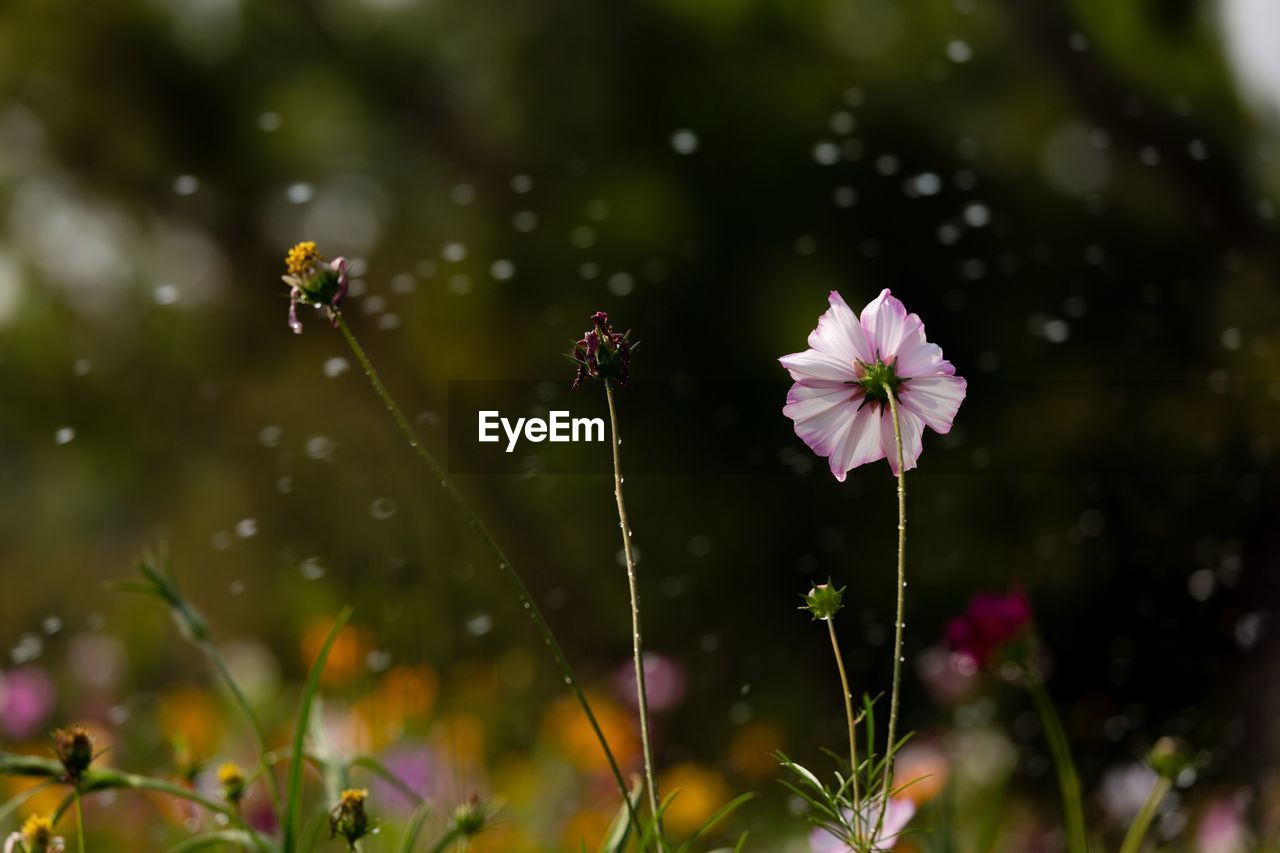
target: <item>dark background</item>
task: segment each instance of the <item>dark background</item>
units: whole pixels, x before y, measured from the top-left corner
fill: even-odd
[[[588,797],[546,745],[546,707],[561,697],[557,677],[487,554],[398,436],[337,334],[307,311],[301,338],[288,333],[281,258],[298,239],[354,259],[358,279],[346,315],[431,448],[444,456],[448,381],[573,378],[563,354],[601,309],[643,341],[620,404],[624,435],[690,436],[639,460],[625,487],[641,560],[647,644],[688,671],[688,694],[660,720],[660,763],[698,771],[707,791],[760,790],[739,824],[777,845],[804,832],[768,771],[733,758],[779,746],[821,768],[820,745],[840,750],[843,720],[825,633],[795,608],[814,580],[849,585],[842,631],[857,691],[888,689],[896,507],[893,480],[882,462],[836,483],[780,414],[789,381],[776,357],[800,349],[834,287],[856,308],[891,286],[970,384],[951,435],[929,435],[909,488],[906,722],[951,757],[967,731],[1018,748],[1001,834],[1015,840],[1056,824],[1056,795],[1026,698],[992,678],[958,708],[929,697],[915,664],[973,592],[1025,585],[1052,665],[1051,681],[1090,793],[1163,734],[1182,734],[1201,752],[1196,776],[1159,826],[1186,845],[1207,801],[1227,796],[1261,835],[1276,821],[1275,644],[1268,630],[1280,575],[1275,435],[1280,420],[1277,81],[1266,84],[1247,45],[1280,27],[1263,3],[1181,0],[898,3],[882,0],[458,3],[405,0],[6,2],[0,11],[0,643],[58,684],[47,726],[88,717],[112,731],[118,764],[169,766],[163,702],[178,687],[202,696],[209,677],[153,604],[103,591],[146,545],[167,541],[182,584],[226,639],[243,638],[280,674],[279,724],[306,663],[298,640],[349,600],[373,663],[333,689],[334,715],[374,689],[388,659],[439,674],[433,710],[387,741],[427,742],[448,722],[471,718],[485,734],[472,774],[453,768],[442,799],[484,790],[507,795],[512,832],[554,849],[570,814],[611,811],[607,784]],[[602,476],[537,474],[460,479],[544,605],[574,664],[605,701],[630,649],[612,484]],[[104,698],[76,678],[76,640],[102,635],[117,641],[123,670]],[[740,472],[705,466],[691,449],[709,443],[743,450]],[[564,804],[525,799],[503,780],[549,777]],[[697,376],[691,407],[647,404],[687,376]],[[1106,794],[1092,794],[1093,824],[1112,834]],[[232,749],[237,723],[230,715],[207,760]],[[731,413],[707,406],[720,382],[736,391]]]

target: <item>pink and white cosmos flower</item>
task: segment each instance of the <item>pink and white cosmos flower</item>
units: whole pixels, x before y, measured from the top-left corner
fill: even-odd
[[[795,432],[816,454],[828,458],[830,471],[842,483],[849,469],[887,457],[893,475],[899,474],[894,427],[885,384],[891,388],[898,402],[905,468],[913,469],[921,452],[924,425],[940,434],[948,433],[968,384],[943,357],[939,347],[926,341],[923,323],[917,314],[908,314],[902,303],[885,288],[857,317],[835,290],[829,295],[830,306],[808,338],[809,349],[779,359],[794,381],[782,412],[794,421]]]

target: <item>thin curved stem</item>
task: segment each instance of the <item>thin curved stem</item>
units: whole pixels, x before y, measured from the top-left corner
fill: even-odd
[[[1081,785],[1075,768],[1067,738],[1060,718],[1037,673],[1028,670],[1026,681],[1027,687],[1043,726],[1058,778],[1063,808],[1068,850],[1072,853],[1087,853],[1088,848],[1081,799]]]
[[[887,726],[887,740],[880,808],[873,839],[878,839],[882,829],[891,793],[895,752],[895,742],[900,693],[906,582],[905,577],[906,515],[905,464],[899,409],[894,390],[886,383],[884,387],[889,403],[893,422],[897,457],[898,532],[896,610],[893,667],[889,720]]]
[[[1120,848],[1120,853],[1138,853],[1148,830],[1158,812],[1160,805],[1171,788],[1173,780],[1168,777],[1161,775],[1154,784],[1142,808],[1134,820]]]
[[[198,646],[212,664],[231,693],[235,703],[252,727],[260,748],[260,766],[272,806],[277,816],[283,813],[279,781],[276,777],[271,758],[273,752],[269,747],[266,729],[241,688],[234,678],[226,661],[214,643],[208,640],[199,640]]]
[[[848,728],[851,774],[852,809],[855,834],[854,840],[857,845],[862,842],[863,818],[860,808],[861,797],[858,776],[858,766],[856,732],[856,719],[853,708],[851,691],[834,626],[834,618],[827,618],[830,639],[841,682]]]
[[[522,604],[542,636],[556,665],[587,718],[606,758],[617,786],[625,802],[634,826],[640,826],[619,766],[581,686],[549,624],[526,586],[501,547],[470,505],[449,479],[433,455],[424,446],[416,432],[383,383],[372,363],[339,310],[330,309],[331,314],[371,385],[418,458],[425,464],[461,511],[493,555],[497,558],[499,571],[514,588]]]
[[[657,786],[649,726],[647,697],[642,646],[639,593],[632,542],[632,534],[623,497],[619,430],[612,384],[607,378],[604,382],[610,418],[615,495],[622,534],[630,597],[632,625],[633,653],[644,767],[648,792],[648,800],[655,824],[658,849],[663,849],[659,790]]]

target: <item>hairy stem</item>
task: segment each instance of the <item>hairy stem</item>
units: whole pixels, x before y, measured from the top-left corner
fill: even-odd
[[[640,604],[632,541],[632,534],[627,515],[623,495],[618,422],[612,384],[608,379],[604,381],[610,417],[615,495],[622,534],[630,597],[632,625],[633,654],[637,692],[637,698],[644,766],[650,807],[655,823],[659,850],[663,847],[659,806],[660,799],[655,773],[649,726],[647,698],[643,657],[640,615]]]
[[[1066,735],[1059,716],[1038,674],[1028,670],[1026,682],[1028,690],[1042,723],[1058,778],[1063,808],[1068,850],[1072,853],[1087,853],[1087,844],[1081,797],[1081,788]]]
[[[451,482],[433,455],[424,446],[416,432],[383,383],[373,365],[340,311],[331,309],[340,330],[375,392],[386,408],[416,455],[428,468],[468,520],[471,526],[497,560],[500,573],[514,588],[522,604],[542,636],[555,664],[584,712],[606,758],[617,786],[629,811],[633,824],[639,826],[627,787],[617,762],[583,690],[549,624],[525,584],[496,540],[467,501]]]
[[[856,719],[853,708],[851,692],[842,656],[834,627],[834,617],[826,619],[828,626],[830,639],[841,682],[848,728],[851,774],[852,807],[854,828],[854,844],[862,844],[863,818],[860,808],[860,790],[858,778],[858,768],[856,730]]]
[[[884,387],[890,406],[894,429],[897,459],[898,531],[896,609],[892,682],[881,802],[873,839],[879,839],[892,790],[896,729],[899,708],[905,601],[906,496],[905,481],[906,472],[899,410],[894,390],[886,383]]]

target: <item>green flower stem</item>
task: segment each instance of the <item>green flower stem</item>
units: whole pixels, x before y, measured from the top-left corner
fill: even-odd
[[[82,800],[78,791],[75,792],[75,806],[77,825],[77,836],[79,853],[85,853],[86,849]]]
[[[436,844],[432,847],[430,853],[442,853],[453,843],[465,837],[465,835],[461,829],[455,826],[439,839]]]
[[[1166,776],[1160,775],[1154,785],[1142,808],[1134,820],[1123,842],[1120,853],[1138,853],[1146,834],[1158,811],[1160,805],[1172,787],[1172,779]]]
[[[894,639],[893,671],[883,780],[880,807],[873,838],[879,838],[887,810],[892,788],[896,730],[899,709],[905,601],[906,498],[905,479],[906,472],[899,411],[895,393],[887,382],[883,387],[889,402],[893,422],[897,456],[898,534],[896,612]]]
[[[1026,672],[1026,685],[1043,726],[1058,778],[1063,807],[1068,849],[1071,853],[1087,853],[1088,848],[1084,822],[1080,783],[1074,764],[1065,731],[1055,708],[1038,674],[1032,670]]]
[[[419,459],[425,464],[469,521],[470,525],[497,559],[500,573],[514,588],[521,602],[542,636],[558,669],[583,710],[607,760],[616,784],[628,808],[633,825],[639,826],[638,817],[628,795],[628,789],[617,762],[583,690],[550,626],[527,587],[498,543],[460,492],[456,489],[432,454],[424,446],[416,432],[383,383],[372,363],[347,323],[341,311],[331,309],[331,313],[349,346],[374,390]]]
[[[631,605],[633,652],[644,767],[647,785],[649,804],[656,828],[655,836],[659,850],[663,849],[661,823],[660,799],[655,771],[649,727],[647,697],[642,647],[639,595],[632,541],[632,534],[627,515],[623,496],[619,430],[612,381],[604,380],[610,418],[615,495],[622,534]]]
[[[856,730],[856,719],[853,708],[851,692],[842,656],[834,627],[834,616],[825,620],[828,625],[830,639],[841,682],[848,728],[851,770],[852,807],[855,836],[853,840],[857,846],[862,843],[862,819],[860,807],[861,798],[858,777],[858,768]]]

